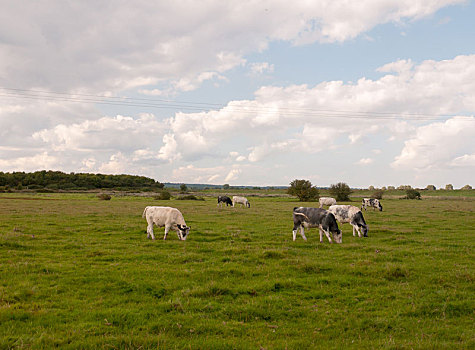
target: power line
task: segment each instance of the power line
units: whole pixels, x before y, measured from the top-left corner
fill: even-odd
[[[191,112],[202,112],[206,110],[226,109],[230,112],[245,114],[273,114],[278,112],[285,116],[300,116],[330,118],[373,119],[389,119],[396,120],[407,119],[421,121],[427,121],[440,120],[451,117],[447,115],[443,116],[430,114],[414,113],[378,112],[341,110],[300,108],[273,106],[244,107],[220,104],[216,103],[198,102],[158,99],[124,97],[87,94],[58,92],[0,87],[4,92],[0,93],[0,97],[67,102],[133,107],[161,109],[176,109]]]

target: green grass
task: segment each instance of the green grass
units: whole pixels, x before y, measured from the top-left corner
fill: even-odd
[[[218,208],[214,197],[202,201],[163,201],[134,197],[113,197],[111,201],[100,201],[92,194],[0,194],[0,348],[84,348],[235,349],[378,348],[397,349],[430,348],[470,349],[474,347],[475,273],[473,247],[475,243],[475,201],[431,199],[419,201],[383,199],[384,212],[369,211],[363,213],[370,228],[368,239],[351,236],[351,226],[343,224],[343,245],[320,243],[315,228],[307,233],[308,243],[299,238],[292,243],[292,207],[302,205],[315,206],[315,203],[300,203],[290,198],[268,197],[250,197],[252,208]],[[146,222],[141,216],[146,205],[167,205],[179,208],[192,229],[186,242],[180,242],[173,230],[163,242],[163,229],[155,229],[156,241],[146,239]]]

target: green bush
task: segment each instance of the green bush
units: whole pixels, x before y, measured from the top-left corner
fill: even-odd
[[[349,195],[353,192],[352,191],[349,186],[345,183],[340,182],[336,184],[332,184],[329,190],[330,195],[335,198],[337,202],[344,201],[350,201]]]
[[[154,199],[157,200],[170,200],[171,196],[170,192],[163,190],[164,191],[160,191],[158,195],[154,196]]]
[[[111,196],[107,194],[103,193],[99,194],[96,196],[101,200],[111,200]]]
[[[197,197],[194,195],[182,195],[184,196],[180,196],[175,199],[180,200],[197,200],[204,201],[205,199],[201,197]]]
[[[384,192],[383,190],[376,190],[376,192],[375,190],[371,196],[371,198],[374,198],[380,200],[383,198]]]
[[[300,180],[296,179],[290,183],[290,187],[287,189],[287,193],[293,196],[298,197],[300,201],[311,201],[315,200],[315,201],[319,199],[319,192],[317,188],[313,186],[311,182],[307,180]]]
[[[421,199],[421,194],[417,190],[411,189],[407,189],[406,192],[406,199]]]

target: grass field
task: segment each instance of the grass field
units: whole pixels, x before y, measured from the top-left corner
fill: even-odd
[[[109,201],[100,201],[94,194],[20,194],[0,193],[0,349],[12,348],[189,349],[339,349],[344,348],[367,349],[475,349],[474,315],[475,305],[475,203],[473,199],[425,199],[421,201],[383,199],[384,212],[369,211],[363,213],[370,229],[368,238],[352,237],[349,224],[343,225],[343,244],[318,243],[318,230],[307,231],[308,243],[299,238],[292,243],[292,210],[296,205],[316,206],[316,203],[300,203],[291,198],[277,197],[250,197],[251,208],[217,208],[215,197],[202,201],[159,201],[143,197],[114,197]],[[189,238],[183,243],[172,230],[166,242],[162,240],[164,229],[155,229],[156,241],[146,239],[146,222],[141,216],[146,205],[167,205],[179,208],[191,230]]]

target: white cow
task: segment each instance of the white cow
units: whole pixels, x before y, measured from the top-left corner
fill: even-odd
[[[353,236],[356,236],[356,232],[358,232],[358,236],[361,237],[361,230],[364,237],[367,237],[368,227],[361,212],[360,208],[354,206],[348,205],[333,205],[329,207],[328,211],[334,214],[336,220],[342,224],[345,223],[350,223],[353,228]]]
[[[320,197],[319,200],[319,207],[322,208],[324,204],[325,205],[329,206],[333,205],[336,205],[337,203],[335,199],[330,197]]]
[[[234,208],[235,204],[242,204],[242,205],[247,207],[250,208],[250,204],[246,197],[238,196],[233,196],[232,199],[233,206]]]
[[[179,239],[185,241],[189,233],[190,228],[186,224],[182,214],[178,209],[170,207],[152,206],[147,206],[144,210],[142,217],[146,218],[148,226],[147,227],[147,238],[151,237],[154,241],[155,237],[153,231],[153,226],[154,224],[159,227],[165,227],[164,240],[165,240],[170,229],[176,231]]]

